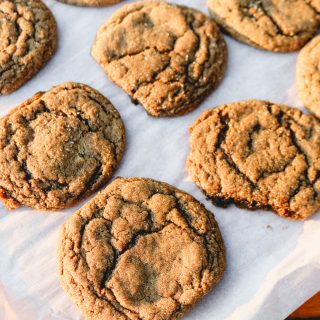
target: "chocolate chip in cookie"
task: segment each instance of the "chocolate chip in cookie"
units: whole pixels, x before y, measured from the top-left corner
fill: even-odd
[[[0,120],[0,198],[9,209],[13,209],[23,205],[31,208],[51,210],[69,207],[96,190],[107,181],[116,168],[122,156],[125,144],[125,135],[124,126],[119,114],[109,101],[97,91],[86,85],[74,83],[64,83],[44,93],[39,93],[20,105],[5,117]]]
[[[250,45],[258,48],[276,52],[289,52],[298,50],[317,32],[318,22],[317,13],[306,0],[241,0],[207,0],[207,5],[212,16],[223,28],[235,38]]]
[[[181,317],[222,278],[226,265],[223,241],[217,224],[213,215],[201,204],[191,196],[165,183],[143,178],[118,178],[92,200],[70,218],[62,227],[58,244],[58,265],[61,282],[66,291],[88,319],[102,319],[117,320],[138,319],[143,320],[152,319],[173,320]]]
[[[20,87],[36,73],[40,70],[45,63],[49,60],[54,53],[56,49],[57,38],[56,23],[54,18],[50,11],[41,0],[2,0],[0,3],[0,19],[1,23],[0,30],[0,94],[2,95],[11,93]]]
[[[191,150],[187,162],[188,172],[193,180],[215,204],[225,206],[231,203],[250,209],[271,209],[280,216],[292,219],[304,219],[316,212],[320,207],[320,124],[314,117],[307,115],[296,109],[281,105],[263,101],[249,100],[221,106],[215,109],[204,112],[195,122],[190,130],[191,140]]]
[[[173,116],[185,114],[198,106],[201,102],[220,82],[224,74],[227,58],[227,49],[223,37],[215,23],[199,11],[187,7],[167,3],[163,1],[143,1],[126,5],[119,10],[100,28],[92,49],[92,55],[101,66],[109,78],[129,94],[133,100],[139,102],[151,116]]]

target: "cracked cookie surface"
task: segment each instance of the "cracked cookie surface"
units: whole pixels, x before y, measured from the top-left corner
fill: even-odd
[[[133,101],[141,104],[151,116],[172,116],[185,114],[198,106],[201,102],[220,82],[224,74],[227,57],[227,49],[223,37],[215,23],[209,18],[197,10],[160,1],[145,1],[126,5],[116,12],[99,30],[92,51],[92,55],[112,81],[129,94]]]
[[[62,226],[58,244],[58,266],[61,283],[66,291],[88,319],[130,319],[134,320],[177,319],[184,314],[221,279],[225,269],[225,257],[223,241],[217,224],[213,215],[201,204],[191,196],[165,183],[143,178],[118,178],[92,200],[79,210]]]
[[[122,1],[123,0],[57,0],[59,1],[68,4],[80,6],[90,6],[97,7],[106,6],[118,3]]]
[[[44,93],[38,93],[20,105],[5,117],[0,120],[0,198],[8,209],[14,209],[22,205],[37,209],[54,210],[68,207],[90,194],[107,181],[116,168],[122,156],[125,143],[125,137],[124,126],[119,114],[109,101],[97,91],[85,85],[74,83],[64,83]]]
[[[233,203],[241,207],[252,209],[271,209],[280,216],[292,219],[304,219],[316,212],[320,207],[320,126],[318,121],[313,117],[293,108],[264,101],[248,100],[218,107],[204,113],[198,118],[190,129],[191,141],[191,150],[187,162],[187,166],[189,174],[193,180],[215,204],[223,206]]]
[[[10,0],[12,1],[0,0],[0,7],[0,94],[8,94],[16,90],[40,70],[44,63],[48,61],[55,52],[57,39],[56,24],[55,20],[50,11],[42,1],[38,0]]]
[[[298,58],[297,65],[297,84],[299,95],[307,108],[312,112],[320,119],[320,36],[317,36],[306,45],[301,51]]]
[[[319,22],[320,20],[320,0],[305,0],[312,9],[314,10],[318,17]]]
[[[318,22],[317,13],[306,0],[241,0],[207,0],[207,5],[212,16],[223,28],[235,38],[252,46],[262,49],[278,52],[289,52],[298,50],[317,32]]]

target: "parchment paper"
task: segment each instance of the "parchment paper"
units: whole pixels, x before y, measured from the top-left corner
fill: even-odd
[[[59,30],[59,47],[55,56],[38,75],[16,92],[0,99],[0,116],[4,115],[15,106],[38,91],[47,90],[56,84],[66,81],[84,82],[99,90],[112,101],[123,117],[127,132],[127,145],[124,158],[115,176],[143,176],[165,181],[188,192],[205,204],[208,209],[214,212],[222,231],[227,251],[228,267],[224,278],[214,291],[201,301],[185,318],[198,320],[249,319],[283,319],[316,292],[320,289],[320,213],[303,222],[291,222],[265,211],[250,212],[232,207],[225,209],[215,207],[208,202],[185,172],[185,162],[189,149],[188,128],[203,111],[221,104],[243,99],[258,98],[300,107],[302,103],[298,99],[295,84],[295,65],[297,54],[278,54],[257,50],[227,37],[229,52],[229,63],[226,76],[217,90],[195,111],[185,116],[174,119],[155,119],[148,116],[141,107],[133,105],[126,94],[110,82],[90,55],[90,49],[98,28],[114,11],[125,3],[106,8],[81,8],[67,5],[51,0],[45,1],[53,12],[57,21]],[[60,286],[57,275],[55,259],[57,235],[60,225],[86,201],[71,209],[53,213],[40,212],[24,208],[9,213],[0,203],[0,320],[31,319],[83,319]],[[193,7],[208,13],[203,0],[175,1]]]

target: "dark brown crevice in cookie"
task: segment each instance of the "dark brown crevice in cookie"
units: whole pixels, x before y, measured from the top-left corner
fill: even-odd
[[[130,319],[127,315],[127,313],[132,313],[135,315],[135,319],[140,320],[144,320],[140,317],[139,317],[138,313],[136,313],[131,310],[124,308],[117,300],[112,289],[105,289],[109,291],[110,291],[115,301],[107,300],[115,310],[124,316],[129,320]]]
[[[291,33],[289,34],[284,31],[281,26],[274,18],[265,5],[263,1],[259,0],[258,1],[254,0],[254,1],[251,0],[246,7],[244,4],[240,6],[244,15],[254,20],[254,21],[258,21],[257,17],[256,17],[248,12],[250,8],[255,8],[260,9],[264,16],[265,16],[269,18],[273,26],[275,27],[277,34],[282,36],[289,37],[294,37],[301,34],[302,32],[300,31],[295,33]]]
[[[233,37],[238,40],[249,44],[254,47],[261,49],[263,49],[263,48],[258,42],[243,34],[242,34],[226,24],[222,19],[209,8],[209,10],[210,14],[215,21],[219,24],[219,26],[223,32],[232,37]]]
[[[132,311],[125,308],[118,302],[111,289],[107,288],[105,288],[105,283],[112,274],[112,270],[111,272],[105,274],[101,282],[101,289],[106,290],[109,294],[111,293],[114,299],[114,301],[109,299],[104,295],[103,295],[96,290],[92,281],[87,278],[89,289],[90,287],[90,292],[98,299],[102,299],[109,303],[116,311],[117,312],[122,315],[127,319],[129,319],[126,314],[125,311],[129,312],[133,312]],[[80,233],[81,237],[81,243],[80,247],[82,247],[82,244],[83,238],[87,224],[84,224],[81,229]],[[82,249],[81,250],[81,254],[82,260],[85,264],[86,262],[86,266],[89,270],[89,267],[86,260],[86,255]],[[118,258],[114,259],[114,263],[111,268],[116,268],[116,266]],[[76,279],[72,277],[74,283],[77,283]],[[117,250],[113,248],[116,254],[117,254]],[[62,276],[63,274],[63,268],[62,270]],[[93,312],[90,309],[89,312]],[[102,218],[101,215],[100,218]],[[79,262],[80,264],[80,259]]]
[[[103,295],[96,290],[94,285],[92,281],[87,278],[88,283],[90,287],[90,291],[95,295],[97,299],[102,299],[108,302],[117,312],[126,317],[126,319],[129,319],[126,314],[125,311],[129,312],[133,312],[132,311],[125,308],[119,303],[114,295],[113,291],[109,288],[106,288],[105,285],[106,283],[112,275],[113,274],[113,270],[116,268],[120,255],[119,251],[114,248],[110,242],[110,244],[113,249],[115,256],[114,261],[110,269],[110,271],[106,272],[105,273],[103,277],[100,285],[103,290],[105,290],[112,294],[114,301],[113,301],[109,299],[104,295]],[[84,235],[87,225],[87,223],[82,226],[80,233],[81,239],[80,249],[81,247],[82,249],[82,243]],[[83,262],[86,263],[87,268],[89,269],[89,266],[86,260],[86,254],[81,248],[81,257]],[[94,214],[95,217],[100,219],[104,219],[102,215],[100,214]],[[105,219],[108,223],[111,222]],[[74,278],[74,282],[76,283],[76,281]],[[138,319],[140,319],[139,316]]]
[[[224,208],[226,208],[233,204],[237,207],[241,209],[245,209],[253,211],[258,210],[264,210],[271,211],[273,210],[270,205],[267,205],[261,204],[255,201],[251,201],[239,200],[222,196],[216,195],[218,196],[213,196],[206,194],[204,190],[201,190],[208,200],[212,202],[215,205]]]
[[[131,239],[123,250],[119,251],[115,249],[111,242],[108,244],[112,247],[114,255],[113,263],[109,269],[105,271],[100,284],[101,287],[100,292],[104,291],[111,292],[115,301],[108,299],[105,294],[102,294],[97,291],[92,281],[88,277],[87,280],[90,287],[90,291],[99,299],[102,299],[108,302],[118,312],[123,315],[128,319],[127,314],[124,312],[129,312],[133,313],[138,316],[138,319],[142,319],[137,314],[131,310],[125,308],[116,298],[113,293],[112,288],[106,287],[106,283],[112,277],[115,270],[119,262],[120,257],[127,251],[134,247],[137,242],[142,236],[147,235],[155,234],[163,230],[162,229],[153,231],[152,232],[148,231],[141,231],[134,235],[135,236]],[[82,247],[83,239],[88,222],[94,221],[92,219],[82,226],[80,233],[81,237],[81,241],[80,248]],[[81,249],[81,259],[86,265],[88,269],[90,269],[87,261],[86,254],[83,249]],[[108,220],[103,217],[104,216],[99,215],[99,219],[103,219],[107,221],[107,223],[113,223]]]
[[[313,4],[312,0],[305,0],[305,1],[309,6],[312,10],[314,10],[315,13],[319,15],[320,13],[320,4],[319,2],[318,8]]]
[[[209,245],[209,240],[205,234],[204,236],[193,226],[192,219],[186,209],[177,198],[176,206],[181,214],[182,214],[189,228],[191,229],[195,236],[199,237],[199,238],[203,237],[203,241],[202,245],[205,247],[206,253],[206,257],[208,265],[208,269],[213,272],[214,272],[214,256],[211,251]],[[200,272],[201,278],[203,278],[206,268],[204,265],[202,269]],[[216,244],[223,252],[224,248],[216,241],[215,242]],[[182,306],[183,305],[179,304],[179,310],[177,310],[177,314],[182,310]],[[175,195],[170,195],[173,196]]]
[[[92,189],[99,180],[103,176],[102,167],[102,163],[103,162],[99,161],[93,173],[89,179],[85,184],[85,188],[84,191],[77,196],[77,199],[81,199],[87,191],[88,190]]]
[[[300,180],[298,185],[296,189],[291,193],[289,200],[289,204],[293,198],[298,194],[302,187],[306,186],[312,186],[313,188],[313,200],[316,200],[317,196],[319,196],[320,195],[313,186],[314,184],[318,179],[318,178],[313,182],[309,179],[308,170],[313,164],[311,159],[309,159],[308,155],[302,147],[301,147],[295,132],[294,131],[291,127],[291,123],[290,122],[297,124],[291,116],[285,115],[283,111],[281,109],[280,111],[277,115],[276,118],[279,124],[279,126],[283,126],[289,130],[291,140],[296,149],[297,149],[298,153],[304,157],[306,164],[307,162],[307,167],[305,171],[304,170],[303,180]],[[289,117],[289,121],[283,121],[284,116],[285,117]],[[317,172],[317,177],[319,177],[320,172],[318,169]],[[268,108],[268,109],[271,114],[271,104]]]
[[[297,187],[289,196],[288,202],[291,203],[291,200],[298,194],[302,187],[309,186],[313,186],[313,184],[310,180],[308,174],[308,170],[312,165],[311,161],[306,153],[299,143],[295,132],[291,127],[291,122],[296,123],[293,118],[283,112],[281,109],[276,116],[277,122],[278,120],[279,125],[284,127],[289,131],[292,144],[294,145],[298,153],[303,156],[306,163],[307,163],[307,167],[303,175],[303,179],[299,180]],[[313,190],[313,200],[316,200],[317,193],[314,187]],[[271,110],[272,104],[267,104],[267,108],[270,114],[272,114]],[[287,211],[288,216],[293,216],[294,212]],[[291,162],[284,167],[291,165]],[[284,118],[288,118],[288,120],[284,120]]]
[[[258,125],[255,125],[249,135],[249,139],[248,144],[249,152],[248,156],[249,155],[255,152],[253,144],[254,144],[254,135],[258,133],[262,129],[260,124],[256,124]]]
[[[150,229],[146,230],[142,230],[136,233],[133,237],[122,250],[118,250],[113,246],[111,242],[110,243],[113,249],[114,255],[114,260],[112,265],[109,270],[105,272],[104,276],[101,281],[101,288],[109,289],[105,287],[106,282],[110,279],[113,274],[113,272],[116,268],[119,261],[120,256],[135,246],[138,240],[142,237],[146,235],[154,234],[158,233],[163,230],[164,226],[163,228],[150,231]],[[102,213],[102,209],[96,206],[95,212],[91,215],[96,219],[105,219],[106,223],[112,225],[112,221],[109,220],[103,217]],[[84,234],[88,223],[94,221],[90,219],[87,223],[83,224],[80,234],[81,236],[81,243],[80,247],[82,247],[82,243]],[[148,219],[153,222],[153,215],[151,211],[147,207],[140,203],[139,206],[141,206],[144,210],[148,211]],[[137,205],[137,203],[128,201],[121,197],[117,197],[120,201],[127,205]],[[86,255],[82,249],[81,254],[83,261],[86,261]],[[96,295],[101,298],[103,297],[95,290]],[[114,235],[111,236],[117,240]],[[106,300],[110,302],[107,298]],[[93,289],[93,284],[92,287]]]
[[[91,188],[102,175],[102,170],[101,172],[102,163],[100,159],[99,164],[90,178],[85,184],[85,189],[82,193],[77,196],[77,199],[81,199],[86,192]],[[25,126],[31,129],[30,122],[36,121],[39,116],[44,113],[52,113],[46,106],[45,102],[41,101],[44,107],[41,111],[37,111],[31,119],[27,119],[24,117],[22,117]],[[68,189],[69,187],[67,183],[61,184],[63,183],[55,183],[57,182],[51,183],[54,181],[50,178],[47,182],[51,185],[44,187],[44,191],[51,191],[55,189]],[[36,180],[31,173],[28,168],[27,164],[26,159],[22,161],[20,168],[23,173],[24,173],[26,181],[28,182],[31,180]],[[89,128],[87,132],[97,132],[92,130],[90,126],[88,121],[82,118],[81,118],[80,114],[77,114],[77,118]],[[20,150],[17,148],[17,153],[14,158],[14,160],[19,162],[20,155],[19,157]],[[36,198],[41,202],[41,195],[37,194],[34,190]],[[66,114],[62,112],[59,112],[59,115],[68,118]],[[79,154],[85,159],[88,156]],[[41,185],[42,181],[36,181]],[[29,139],[28,143],[32,142]],[[33,188],[29,183],[31,189]]]
[[[223,147],[229,128],[229,119],[227,115],[222,116],[220,112],[219,115],[220,121],[222,125],[222,129],[220,131],[216,146],[216,148],[220,150],[223,154],[225,160],[231,168],[244,178],[250,185],[253,189],[257,187],[256,183],[250,180],[250,178],[243,173],[233,160],[231,155],[229,155]],[[249,143],[252,144],[252,140],[250,140]]]
[[[78,287],[81,297],[78,292],[75,301],[86,314],[94,317],[104,311],[100,308],[96,311],[94,305],[83,305],[81,301],[85,301],[87,294],[94,295],[96,300],[105,301],[104,309],[113,310],[114,317],[120,316],[124,319],[146,319],[137,307],[124,306],[120,293],[114,284],[122,267],[123,257],[129,255],[135,258],[135,250],[141,246],[141,242],[145,237],[156,236],[174,225],[176,229],[169,230],[181,230],[190,241],[195,243],[204,250],[204,258],[201,270],[197,270],[205,288],[191,288],[201,296],[208,290],[207,285],[213,281],[212,286],[221,278],[224,268],[224,247],[218,227],[213,217],[202,205],[197,209],[196,205],[197,201],[189,198],[182,200],[183,193],[169,186],[152,180],[135,178],[127,179],[119,178],[104,191],[82,209],[72,218],[78,227],[70,233],[65,229],[61,235],[61,241],[67,241],[74,245],[62,246],[59,250],[60,273],[66,290],[75,298],[72,293],[73,288]],[[111,262],[102,273],[102,277],[93,269],[91,248],[97,247],[99,244],[95,242],[88,244],[97,229],[101,224],[108,230],[107,244],[111,249],[113,253]],[[130,232],[131,236],[119,251],[111,241],[118,240],[113,232],[118,219],[125,219],[126,212],[130,207],[132,211],[139,207],[146,215],[144,219],[146,223],[142,229],[139,220],[134,224],[141,229],[130,229],[130,223],[126,232]],[[168,207],[165,221],[158,225],[159,214],[151,210],[149,201],[155,197],[169,197],[174,204]],[[147,186],[149,194],[138,199],[129,199],[131,193],[123,193],[124,183],[128,185],[138,183],[142,186]],[[175,301],[176,305],[169,318],[163,315],[163,319],[176,319],[184,314],[190,308],[192,303],[181,303],[175,292],[170,298]],[[108,211],[104,213],[104,206],[112,200],[122,205],[116,209],[117,215]],[[177,223],[167,216],[176,209],[184,220]],[[75,274],[79,270],[86,270],[86,284],[77,283],[81,279]],[[71,249],[73,253],[72,263],[79,267],[69,269],[67,261],[71,256],[65,250]],[[160,296],[155,300],[151,297],[140,306],[145,309],[145,304],[152,304],[165,297]],[[126,293],[128,301],[136,301],[136,294]],[[141,189],[138,185],[132,189],[138,195]],[[184,292],[184,288],[179,285],[177,291],[180,295]],[[137,256],[138,262],[143,258],[144,252]],[[105,243],[100,234],[97,239],[101,239],[101,245]],[[213,280],[208,279],[208,272],[212,274]],[[193,207],[192,211],[186,207],[190,204]],[[105,213],[115,218],[106,218]],[[71,286],[69,281],[64,283],[71,276]],[[159,236],[152,241],[159,241]],[[185,207],[184,201],[189,201]],[[155,257],[158,251],[154,251]],[[159,312],[167,312],[160,309]],[[157,292],[156,297],[161,293]],[[69,228],[67,224],[64,228]],[[120,281],[125,281],[125,277]],[[206,291],[201,294],[202,290]],[[131,235],[131,231],[135,230]]]
[[[23,162],[22,160],[21,168],[20,166],[21,171],[25,173],[25,179],[28,181],[32,179],[32,175],[30,171],[28,170],[27,165],[25,159]]]

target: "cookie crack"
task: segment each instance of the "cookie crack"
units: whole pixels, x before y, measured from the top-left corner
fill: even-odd
[[[41,20],[37,19],[36,15],[32,13],[32,18],[29,19],[24,16],[20,14],[16,4],[13,4],[14,8],[12,12],[5,12],[2,10],[0,10],[1,14],[5,16],[3,19],[5,23],[13,23],[16,35],[15,41],[10,37],[7,38],[9,45],[15,45],[16,47],[13,53],[9,54],[12,56],[15,56],[15,58],[10,60],[1,66],[0,75],[10,70],[15,75],[10,77],[7,79],[2,79],[2,84],[0,87],[0,91],[5,90],[8,85],[12,82],[13,77],[17,76],[18,71],[18,67],[20,67],[22,71],[20,72],[23,74],[27,73],[32,66],[25,65],[23,61],[24,57],[29,54],[36,50],[43,42],[43,44],[48,40],[42,40],[42,42],[38,40],[35,34],[37,26],[41,23]],[[19,39],[24,30],[20,27],[18,20],[23,18],[33,25],[31,34],[28,33],[26,38],[24,39],[24,43],[27,48],[22,54],[19,50],[19,55],[16,55],[16,51],[20,49],[20,46],[18,46]],[[28,10],[30,11],[35,10],[47,13],[47,8],[34,7],[32,3],[28,3]],[[30,38],[34,42],[35,48],[30,48]],[[23,2],[22,6],[26,7],[27,5]],[[14,20],[12,19],[12,15],[15,15]],[[46,50],[44,50],[43,54],[46,54]],[[51,20],[51,17],[48,18]]]
[[[142,237],[160,233],[171,224],[173,224],[180,229],[184,229],[177,225],[171,221],[162,226],[161,228],[154,228],[149,225],[149,229],[137,231],[135,234],[121,251],[116,250],[110,241],[109,243],[114,251],[114,259],[111,267],[105,272],[100,285],[102,291],[107,290],[111,291],[112,295],[118,306],[114,302],[107,298],[105,294],[100,294],[94,287],[93,283],[87,277],[87,280],[90,284],[91,291],[100,299],[108,301],[113,308],[120,313],[130,319],[125,313],[125,311],[135,314],[140,320],[139,314],[132,310],[124,307],[116,298],[111,287],[106,286],[107,283],[116,269],[120,259],[127,251],[133,248]],[[201,243],[206,250],[206,256],[210,272],[214,269],[213,255],[210,253],[208,240],[206,236],[201,234],[193,225],[189,215],[186,210],[180,202],[178,197],[171,193],[167,194],[171,196],[176,200],[175,207],[182,215],[189,228],[194,234],[195,236],[205,239]],[[137,205],[148,212],[149,215],[148,220],[153,221],[153,215],[152,211],[142,203],[129,202],[118,194],[117,196],[123,203]],[[112,224],[112,222],[101,215],[101,209],[96,208],[94,216],[100,219],[103,219]],[[80,232],[81,236],[81,242],[80,246],[82,249],[82,243],[85,230],[89,222],[93,222],[90,220],[83,225]],[[177,309],[175,310],[175,314],[181,312],[183,304],[173,297],[171,297],[177,304]],[[86,261],[86,254],[81,248],[80,255],[87,266],[89,269],[89,267]],[[157,194],[168,195],[157,191],[154,191],[150,196],[150,198]],[[204,265],[200,272],[201,279],[203,277],[203,273],[206,268]]]
[[[209,266],[211,267],[210,270],[213,270],[213,257],[211,253],[210,253],[208,240],[206,236],[207,235],[202,235],[192,224],[192,222],[186,210],[180,202],[178,198],[176,198],[177,202],[176,203],[176,207],[178,210],[182,215],[188,226],[190,230],[192,230],[194,234],[200,238],[204,238],[204,241],[200,243],[203,245],[206,250],[206,257],[208,261]],[[207,268],[204,265],[200,272],[200,275],[203,280],[203,276],[204,270]]]
[[[307,165],[307,167],[304,172],[303,177],[303,181],[300,177],[299,183],[296,189],[290,194],[288,203],[289,202],[290,203],[303,187],[309,186],[312,188],[313,192],[313,197],[315,200],[319,193],[315,190],[314,185],[310,180],[308,174],[308,169],[312,167],[312,161],[309,157],[307,153],[305,151],[300,145],[296,136],[295,132],[292,128],[290,123],[286,122],[283,121],[284,112],[282,110],[276,115],[275,116],[279,125],[285,127],[289,132],[292,144],[294,145],[296,149],[298,154],[303,156],[305,161]],[[271,109],[271,105],[268,105],[267,108],[270,114],[274,116]],[[294,120],[291,116],[287,115],[291,122],[297,123]]]
[[[249,12],[251,8],[255,8],[261,11],[264,15],[264,16],[268,17],[270,21],[274,27],[276,31],[276,34],[287,37],[291,37],[291,38],[295,37],[299,35],[304,32],[299,31],[293,34],[289,34],[284,31],[281,26],[275,19],[269,11],[265,6],[264,2],[261,0],[250,0],[247,5],[244,5],[240,6],[242,13],[249,18],[258,22],[259,18]],[[267,29],[266,31],[270,36],[274,36],[275,35],[271,34]]]
[[[33,186],[32,181],[36,183],[42,191],[46,192],[58,189],[68,189],[68,183],[61,183],[57,180],[53,179],[35,179],[27,164],[30,154],[28,154],[21,159],[20,160],[21,148],[16,146],[17,153],[14,156],[13,160],[19,164],[20,171],[25,175],[25,181],[28,185],[29,190],[32,190],[33,197],[38,200],[46,201],[43,195]],[[21,119],[25,127],[32,132],[29,136],[26,146],[28,146],[34,137],[34,130],[32,125],[39,117],[45,113],[53,113],[68,118],[68,115],[61,110],[57,112],[50,110],[46,102],[43,98],[38,99],[39,107],[28,117],[21,115]],[[76,200],[79,200],[99,179],[102,174],[102,160],[97,157],[93,157],[96,161],[98,163],[91,177],[86,183],[83,191],[77,196]],[[16,133],[13,129],[11,124],[7,124],[7,132],[3,148],[15,143],[14,141],[14,137]],[[83,117],[79,109],[75,107],[74,109],[77,113],[77,119],[87,127],[87,133],[98,131],[91,128],[89,121]],[[7,176],[11,184],[14,188],[13,192],[10,192],[10,197],[15,201],[20,203],[17,197],[17,191],[21,189],[14,183],[10,172],[8,172]],[[102,130],[105,139],[110,143],[113,158],[115,163],[117,162],[117,150],[115,142],[108,138]],[[107,111],[99,101],[89,96],[89,98],[95,101],[100,106],[102,110]],[[70,199],[73,194],[69,192],[70,193],[66,193],[66,200]],[[30,99],[23,107],[27,107],[31,105],[32,101]],[[108,112],[112,118],[116,118],[112,112]],[[83,159],[87,159],[87,155],[83,155],[79,154]],[[7,157],[5,158],[8,162],[12,161]],[[33,198],[31,197],[22,196],[25,198]],[[112,167],[116,166],[113,162]],[[89,92],[86,89],[85,92]],[[48,185],[49,182],[52,185]]]
[[[133,310],[125,308],[118,300],[115,295],[112,289],[113,288],[107,288],[105,289],[109,291],[108,292],[112,294],[112,296],[118,305],[117,307],[111,300],[107,300],[111,305],[116,310],[123,315],[128,319],[131,319],[122,311],[124,310],[128,312],[131,313],[135,314],[137,316],[137,320],[142,320],[142,319],[139,315],[139,313],[133,311]],[[123,310],[119,310],[121,309],[119,308],[123,309]]]
[[[313,5],[312,1],[309,0],[305,0],[305,1],[310,8],[317,14],[319,14],[320,12],[316,7],[316,6]]]
[[[261,126],[260,123],[257,123],[252,129],[249,134],[248,149],[249,149],[248,152],[247,156],[249,156],[255,152],[254,143],[254,135],[260,131],[261,130]]]
[[[111,242],[109,243],[114,251],[114,261],[112,265],[109,269],[110,270],[105,272],[100,284],[101,290],[108,290],[112,292],[114,298],[117,302],[119,306],[117,306],[109,299],[105,295],[99,294],[97,290],[95,289],[92,281],[87,277],[87,280],[90,286],[91,291],[93,292],[98,299],[102,299],[106,301],[117,311],[129,319],[130,319],[124,312],[123,310],[133,313],[137,315],[139,320],[140,318],[136,312],[130,309],[125,308],[121,304],[116,298],[113,292],[111,287],[106,287],[106,283],[112,276],[117,267],[119,261],[121,256],[127,251],[134,247],[140,238],[146,235],[156,234],[162,231],[167,226],[166,224],[163,228],[152,231],[140,231],[136,233],[132,239],[131,239],[123,250],[119,251],[115,249]],[[82,248],[83,235],[88,224],[91,220],[82,226],[80,233],[81,235],[81,242],[80,247]],[[88,269],[89,267],[86,258],[86,253],[81,249],[80,254],[82,260],[86,265]],[[101,216],[98,217],[101,218],[109,222],[110,221]],[[124,310],[119,309],[121,308]]]
[[[313,194],[313,199],[317,199],[315,198],[319,195],[318,194],[313,186],[313,184],[310,180],[308,174],[308,168],[311,168],[311,164],[309,160],[308,156],[300,146],[297,140],[294,130],[289,126],[288,125],[288,130],[289,130],[292,142],[298,151],[299,154],[303,155],[306,162],[307,163],[307,167],[304,172],[304,179],[311,188],[312,186]],[[296,194],[300,191],[304,184],[302,180],[300,178],[300,183],[296,191],[291,195],[290,196],[289,203],[290,203]]]
[[[209,94],[208,90],[215,86],[221,76],[216,77],[216,81],[212,80],[212,75],[217,69],[211,60],[213,48],[208,43],[208,59],[204,62],[197,63],[198,58],[197,56],[200,49],[202,41],[207,40],[212,43],[213,39],[208,39],[208,35],[203,35],[198,32],[200,28],[204,26],[206,21],[205,19],[198,19],[188,12],[187,7],[179,6],[181,13],[186,24],[186,29],[183,34],[176,35],[169,32],[171,37],[172,43],[170,42],[171,49],[165,50],[160,50],[155,46],[148,46],[135,52],[128,53],[124,53],[118,57],[111,56],[109,63],[103,63],[104,66],[116,61],[124,66],[121,59],[143,53],[149,50],[154,50],[159,54],[168,56],[168,62],[164,61],[159,70],[154,71],[146,80],[136,79],[130,82],[130,88],[125,88],[125,91],[136,101],[143,105],[148,110],[155,109],[148,113],[154,112],[160,115],[166,115],[169,113],[182,113],[186,108],[186,103],[191,108],[196,105],[201,101]],[[192,59],[181,54],[175,51],[176,44],[179,39],[183,38],[187,32],[191,32],[196,39],[194,46],[190,52]],[[168,95],[160,95],[157,99],[156,106],[148,106],[148,99],[153,92],[148,86],[155,83],[170,86]],[[129,69],[125,66],[123,74],[119,76],[122,80],[126,76]],[[192,73],[191,66],[196,63],[197,70],[193,78]],[[206,68],[210,69],[208,75],[205,75]],[[122,87],[121,81],[113,80]],[[170,70],[169,75],[162,76],[168,70]],[[175,68],[175,63],[179,63],[179,68]],[[180,58],[179,62],[174,61],[175,58]],[[122,23],[117,20],[117,26]],[[131,13],[126,13],[127,18]],[[111,26],[107,25],[104,30]],[[148,88],[141,91],[141,88]],[[217,42],[217,38],[214,38],[215,42]],[[109,77],[113,78],[111,73]],[[217,67],[221,70],[221,66]]]
[[[256,188],[258,188],[257,184],[252,181],[246,174],[241,171],[233,160],[232,158],[223,147],[223,142],[224,144],[229,128],[229,118],[227,115],[223,116],[222,117],[221,112],[218,114],[222,127],[220,130],[218,138],[215,147],[221,151],[223,155],[224,159],[228,164],[235,172],[246,180],[249,184],[252,190]]]
[[[94,185],[99,179],[102,174],[102,162],[96,158],[94,158],[97,162],[96,168],[94,170],[92,174],[89,179],[85,183],[85,185],[82,192],[76,197],[76,200],[78,200],[82,198],[84,194],[88,192],[88,190],[91,190]],[[84,156],[83,158],[85,158]]]

